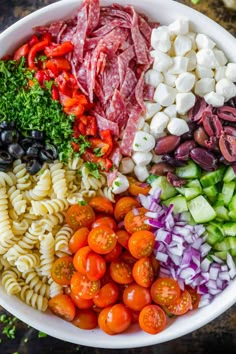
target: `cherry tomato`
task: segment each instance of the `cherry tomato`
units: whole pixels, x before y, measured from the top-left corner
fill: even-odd
[[[138,323],[139,319],[139,315],[140,311],[135,311],[131,310],[130,312],[131,314],[131,322],[134,323]]]
[[[104,260],[105,258],[106,262],[110,262],[114,261],[118,259],[122,252],[122,246],[118,243],[117,243],[114,249],[110,252],[104,255]]]
[[[60,294],[55,296],[48,301],[48,305],[51,311],[55,313],[58,316],[62,318],[67,321],[71,321],[75,318],[76,308],[72,300],[69,295],[64,294]]]
[[[139,208],[132,210],[130,210],[126,215],[124,219],[124,225],[127,232],[131,234],[135,232],[135,231],[146,230],[150,230],[150,225],[149,225],[144,222],[149,218],[145,215],[147,211],[148,210],[142,207],[143,208]]]
[[[177,298],[177,300],[171,304],[167,306],[166,306],[168,311],[173,314],[176,315],[182,315],[184,314],[191,309],[192,309],[192,299],[190,293],[185,289],[181,294],[179,298]]]
[[[151,188],[149,184],[147,183],[140,182],[132,177],[128,177],[129,183],[129,188],[128,190],[130,194],[134,196],[138,196],[140,194],[147,195],[149,192]]]
[[[150,258],[146,257],[140,259],[133,265],[132,274],[132,275],[137,284],[146,288],[150,287],[152,284],[154,280],[154,270]]]
[[[123,332],[130,326],[131,322],[131,314],[129,310],[123,305],[125,304],[116,304],[112,306],[107,315],[107,324],[110,329],[115,333],[119,333]]]
[[[91,299],[83,299],[77,295],[72,292],[71,291],[70,296],[72,300],[75,304],[77,308],[82,309],[87,309],[92,307],[93,305],[93,300]]]
[[[200,294],[198,294],[196,289],[191,288],[190,286],[186,286],[186,290],[190,293],[192,301],[192,308],[194,309],[198,308],[199,303],[201,298]]]
[[[150,255],[152,256],[150,257],[154,271],[154,275],[157,276],[159,269],[160,265],[158,260],[156,259],[154,255]]]
[[[151,295],[149,289],[142,287],[136,283],[132,283],[126,287],[123,293],[123,301],[126,306],[135,311],[141,311],[143,307],[151,303],[152,302]]]
[[[111,310],[112,306],[109,306],[105,308],[99,313],[98,320],[98,322],[99,328],[105,332],[106,333],[110,335],[112,335],[116,333],[110,329],[107,323],[107,319],[109,311]]]
[[[104,275],[106,271],[106,262],[103,258],[103,257],[98,254],[94,253],[96,252],[91,252],[87,255],[86,262],[86,274],[89,280],[93,280],[92,281],[101,279]]]
[[[152,284],[151,289],[151,295],[154,302],[160,305],[168,306],[169,305],[175,303],[176,300],[180,298],[181,291],[177,281],[171,278],[159,278]]]
[[[118,261],[111,262],[110,267],[110,273],[111,277],[116,283],[121,284],[128,284],[132,282],[133,282],[132,271],[132,266],[129,264],[121,260],[116,260]]]
[[[98,321],[96,312],[95,312],[91,309],[85,309],[81,310],[78,310],[72,322],[72,324],[81,329],[90,330],[96,328],[97,326]]]
[[[122,229],[123,230],[119,230],[116,232],[118,239],[119,240],[117,240],[120,245],[127,249],[128,249],[128,241],[130,237],[130,235],[127,231]]]
[[[89,204],[95,211],[109,214],[113,214],[113,206],[111,201],[106,198],[102,196],[96,196],[98,197],[93,197],[89,202]]]
[[[75,271],[75,269],[73,265],[73,261],[72,257],[68,256],[64,256],[60,258],[59,258],[54,262],[52,266],[51,273],[52,278],[57,284],[64,285],[69,285],[71,280],[71,278]]]
[[[132,197],[121,197],[117,202],[115,206],[114,213],[115,219],[119,221],[123,219],[128,212],[134,208],[140,207],[140,204],[137,199],[136,199]]]
[[[107,226],[112,229],[115,230],[116,230],[117,226],[116,221],[110,216],[104,215],[100,215],[96,217],[96,219],[93,223],[91,227],[93,228],[103,226]]]
[[[83,205],[75,204],[77,205],[72,205],[68,210],[66,214],[66,222],[72,229],[76,230],[82,227],[88,227],[94,222],[95,218],[95,214],[92,208],[88,205]]]
[[[137,260],[137,259],[133,257],[130,253],[130,252],[125,250],[121,255],[120,259],[129,264],[133,267],[133,266]]]
[[[85,246],[81,248],[80,248],[75,254],[73,258],[73,264],[76,270],[82,274],[86,274],[86,263],[88,254],[91,252],[91,248],[89,246]]]
[[[71,279],[71,290],[74,294],[79,296],[84,299],[92,299],[100,289],[100,282],[99,280],[93,281],[89,280],[87,276],[79,273],[80,272],[75,272],[77,273],[74,273]]]
[[[152,304],[145,306],[141,311],[139,315],[139,324],[141,328],[142,329],[146,332],[150,334],[156,334],[162,331],[166,326],[166,315],[162,308],[157,305],[153,305]]]
[[[114,231],[110,228],[106,226],[101,226],[95,228],[91,230],[88,236],[88,244],[93,251],[100,254],[105,254],[110,252],[115,248],[117,241],[117,237]]]
[[[118,299],[119,295],[119,289],[116,283],[114,282],[110,282],[106,284],[105,284],[94,297],[93,300],[94,304],[99,307],[102,308],[115,304]]]
[[[137,231],[133,233],[129,239],[128,244],[128,248],[130,252],[135,258],[139,259],[141,258],[150,256],[154,249],[155,240],[155,236],[152,232],[145,230],[141,230],[143,231]]]
[[[83,227],[79,229],[74,233],[69,242],[69,248],[72,253],[74,253],[80,249],[82,247],[86,246],[89,232],[89,230],[87,227]]]

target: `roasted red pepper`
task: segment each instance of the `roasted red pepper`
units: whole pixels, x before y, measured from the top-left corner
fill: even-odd
[[[108,171],[112,168],[113,164],[111,160],[107,158],[99,157],[98,157],[91,152],[87,150],[82,156],[82,158],[86,161],[90,161],[88,162],[96,163],[103,171],[103,169],[107,171]]]
[[[45,33],[43,33],[41,37],[41,41],[47,40],[49,45],[52,41],[52,37],[51,33],[47,32]]]
[[[74,50],[74,45],[69,41],[65,41],[64,43],[60,44],[56,44],[54,43],[49,46],[48,45],[45,49],[45,55],[49,57],[55,57],[62,56]]]
[[[39,70],[35,73],[35,77],[39,83],[41,87],[45,87],[45,81],[49,81],[50,80],[50,76],[48,74],[45,70]]]
[[[97,124],[96,119],[94,116],[90,116],[84,115],[80,117],[75,119],[74,126],[75,137],[78,137],[80,134],[90,136],[96,136],[97,132]]]
[[[37,35],[34,34],[34,36],[33,34],[28,43],[28,44],[30,48],[34,46],[35,44],[39,42],[39,37],[38,39]]]
[[[59,100],[59,92],[56,86],[54,84],[52,87],[51,95],[53,100]]]
[[[31,69],[36,69],[36,65],[35,60],[36,56],[39,52],[43,51],[48,44],[48,41],[46,40],[36,43],[32,48],[31,47],[28,56],[28,67]]]
[[[85,109],[85,107],[81,104],[77,103],[77,104],[73,106],[65,107],[63,109],[66,114],[71,115],[80,116],[84,113]]]
[[[45,62],[45,67],[51,71],[54,75],[55,77],[59,75],[62,71],[70,71],[71,69],[71,65],[69,61],[67,59],[63,58],[52,58],[54,59],[50,59]]]
[[[13,57],[13,60],[18,60],[16,61],[20,60],[21,57],[26,57],[28,55],[29,51],[29,47],[28,43],[27,43],[23,45],[16,50]]]
[[[72,97],[75,87],[77,90],[77,82],[74,76],[66,71],[63,71],[55,80],[56,85],[57,83],[58,89],[62,94],[67,96]],[[62,104],[63,106],[63,103]]]
[[[91,144],[91,148],[92,148],[96,156],[99,153],[103,158],[108,157],[112,150],[113,146],[112,136],[110,130],[105,130],[100,132],[101,139],[99,138],[90,138],[89,140]],[[95,149],[100,149],[96,151],[98,152],[96,153],[95,153]]]

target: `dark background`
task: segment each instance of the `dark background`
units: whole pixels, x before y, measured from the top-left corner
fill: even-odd
[[[76,345],[64,342],[48,336],[41,338],[42,334],[18,320],[14,323],[16,329],[15,334],[15,338],[9,339],[3,332],[5,325],[0,322],[0,354],[58,354],[62,353],[69,354],[74,354],[78,353],[85,354],[114,354],[118,352],[121,354],[151,354],[155,353],[164,354],[214,354],[223,353],[231,354],[236,353],[236,304],[233,307],[214,321],[200,329],[192,333],[178,339],[165,343],[144,348],[117,350],[99,349]],[[53,0],[0,0],[0,32],[19,19],[37,9],[54,2]],[[197,9],[215,20],[236,36],[236,14],[224,8],[223,4],[221,0],[201,0],[200,4],[193,6]],[[190,0],[180,0],[180,2],[193,7]],[[4,314],[11,316],[4,309],[0,307],[0,316]]]

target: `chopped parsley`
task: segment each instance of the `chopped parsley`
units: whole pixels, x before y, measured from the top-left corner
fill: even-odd
[[[72,141],[77,144],[78,144],[79,148],[79,153],[78,151],[79,155],[80,155],[84,154],[87,149],[91,147],[91,143],[87,140],[85,136],[81,135],[76,139],[77,138],[73,138],[73,140]]]
[[[159,177],[153,174],[149,174],[148,178],[146,180],[147,183],[151,184]]]
[[[139,144],[135,143],[135,147],[139,147]]]
[[[47,337],[47,334],[43,332],[39,331],[38,334],[38,338],[42,338]]]
[[[147,141],[148,140],[146,136],[145,137],[144,135],[143,140]]]
[[[16,317],[6,316],[8,315],[4,314],[0,316],[0,324],[1,322],[4,326],[3,331],[2,329],[2,334],[6,335],[9,339],[15,339],[16,328],[15,323],[17,319]]]
[[[114,184],[119,187],[120,186],[122,185],[121,182],[117,181],[115,181]]]
[[[98,179],[100,178],[99,166],[95,163],[87,161],[86,163],[85,161],[85,165],[86,167],[93,176]]]
[[[101,148],[94,148],[93,151],[96,156],[99,157],[103,156],[103,153],[101,152]]]
[[[79,200],[78,203],[81,207],[82,206],[87,205],[87,202],[84,200]]]

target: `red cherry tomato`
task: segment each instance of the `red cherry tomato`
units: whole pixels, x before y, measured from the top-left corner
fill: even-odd
[[[121,284],[128,284],[132,282],[133,281],[132,272],[132,266],[129,264],[121,260],[116,260],[118,261],[111,262],[110,267],[110,274],[112,278],[116,283]]]
[[[49,300],[48,305],[51,311],[55,313],[58,316],[62,318],[67,321],[71,321],[73,320],[75,316],[76,310],[75,306],[72,300],[69,295],[63,294],[59,294]]]
[[[191,309],[192,309],[192,299],[190,293],[185,289],[181,294],[179,298],[177,298],[177,300],[171,304],[167,306],[166,307],[168,311],[172,314],[177,315],[182,315],[184,314]]]
[[[145,230],[141,230],[143,231],[137,231],[133,233],[129,239],[128,244],[128,248],[130,252],[135,258],[139,259],[145,257],[147,257],[151,255],[154,249],[155,240],[155,236],[152,232]]]
[[[146,230],[150,230],[150,225],[146,224],[145,221],[149,218],[145,215],[147,211],[148,210],[142,207],[143,208],[138,208],[134,210],[130,210],[126,215],[124,219],[124,225],[127,232],[131,234],[135,232],[135,231]]]
[[[104,275],[106,271],[106,262],[103,257],[98,254],[97,254],[94,252],[90,252],[87,256],[86,260],[86,264],[85,268],[87,277],[92,281],[101,279]]]
[[[52,266],[51,273],[52,278],[57,284],[64,285],[69,285],[71,280],[71,278],[75,271],[76,271],[74,266],[72,257],[68,256],[64,256],[60,258],[59,258],[54,262]]]
[[[96,196],[98,197],[93,197],[89,202],[89,204],[95,211],[108,214],[113,214],[113,206],[111,201],[106,198],[101,196]]]
[[[149,288],[152,284],[154,280],[154,270],[150,258],[146,257],[139,259],[134,265],[132,271],[132,275],[137,284],[146,288]]]
[[[93,300],[94,304],[99,307],[102,308],[115,304],[118,299],[119,295],[119,289],[116,283],[114,282],[110,282],[106,284],[105,284],[94,297]]]
[[[115,248],[117,241],[117,237],[114,231],[110,228],[106,226],[101,226],[95,228],[91,230],[88,236],[88,244],[93,251],[100,254],[105,254],[110,252]]]
[[[71,290],[74,294],[79,296],[83,299],[92,299],[98,292],[100,288],[100,282],[99,280],[93,281],[89,280],[87,276],[83,275],[78,272],[77,272],[75,273],[74,273],[71,279]]]
[[[72,324],[81,329],[89,330],[93,329],[97,327],[98,319],[96,312],[91,309],[84,309],[82,310],[78,310],[72,322]]]
[[[89,246],[85,246],[81,248],[80,248],[75,254],[73,258],[73,264],[76,270],[82,274],[86,274],[86,263],[88,254],[91,252],[91,248]]]
[[[167,306],[172,304],[178,299],[179,299],[181,291],[177,281],[171,278],[159,278],[152,284],[151,289],[151,295],[154,302],[160,305]]]
[[[92,307],[93,305],[93,300],[91,299],[83,299],[81,298],[77,295],[72,292],[71,291],[70,296],[72,300],[75,304],[78,309],[88,309]]]
[[[115,333],[119,333],[123,332],[130,326],[131,322],[131,314],[129,310],[122,304],[116,304],[112,306],[107,315],[107,325],[110,329],[111,331]]]
[[[117,226],[116,221],[110,216],[104,215],[100,215],[96,217],[96,219],[93,223],[91,227],[93,228],[102,226],[106,226],[114,230],[116,230]]]
[[[152,304],[145,306],[141,311],[139,315],[139,324],[141,328],[142,329],[146,332],[150,334],[156,334],[162,331],[166,326],[166,315],[162,308],[157,305],[153,305]]]
[[[115,219],[119,221],[123,219],[128,212],[134,208],[140,207],[140,204],[137,199],[136,199],[132,197],[121,197],[117,202],[115,206],[114,213]]]
[[[95,215],[93,209],[88,205],[83,205],[75,204],[77,205],[72,205],[68,210],[66,214],[66,222],[72,229],[76,230],[82,227],[89,227],[95,220]]]
[[[143,307],[151,303],[152,301],[151,297],[150,290],[139,285],[135,283],[132,283],[126,287],[123,293],[123,301],[126,306],[135,311],[141,311]]]
[[[86,246],[89,232],[89,230],[87,227],[83,227],[79,229],[74,233],[69,242],[69,248],[72,253],[74,253],[82,247]]]

